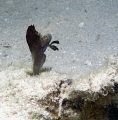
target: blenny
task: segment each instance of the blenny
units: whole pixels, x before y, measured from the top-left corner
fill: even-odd
[[[43,53],[46,51],[47,47],[49,47],[55,51],[59,49],[55,46],[51,44],[55,44],[53,43],[58,44],[59,44],[59,41],[58,40],[51,42],[52,36],[51,34],[47,34],[43,36],[35,30],[35,26],[34,25],[30,25],[32,26],[29,26],[26,33],[26,37],[27,43],[29,47],[32,57],[33,65],[33,75],[38,75],[40,71],[40,70],[42,67],[46,59],[46,55]]]

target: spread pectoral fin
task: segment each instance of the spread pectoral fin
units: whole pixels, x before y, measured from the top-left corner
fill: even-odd
[[[51,44],[59,44],[59,41],[57,40],[52,42],[50,42],[52,43],[48,46],[55,51],[59,49],[55,46]]]
[[[58,40],[51,42],[51,44],[49,45],[55,44],[59,44],[59,41]]]
[[[57,47],[53,45],[49,45],[49,47],[55,51],[59,49]]]

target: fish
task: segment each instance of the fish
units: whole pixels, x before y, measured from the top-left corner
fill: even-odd
[[[29,49],[31,53],[33,64],[33,75],[38,75],[42,67],[46,60],[46,55],[44,54],[47,48],[48,47],[49,47],[53,50],[55,50],[53,51],[60,50],[54,45],[52,44],[59,44],[59,41],[57,40],[51,42],[52,36],[51,34],[47,34],[43,36],[42,35],[42,34],[37,32],[34,25],[30,25],[29,27],[28,25],[28,28],[26,32],[26,40],[29,47]]]

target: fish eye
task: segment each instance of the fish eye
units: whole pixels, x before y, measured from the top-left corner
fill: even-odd
[[[45,38],[48,38],[48,35],[45,35]]]

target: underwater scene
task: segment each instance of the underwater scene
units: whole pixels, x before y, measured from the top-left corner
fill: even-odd
[[[0,120],[118,120],[118,8],[118,0],[0,0]]]

